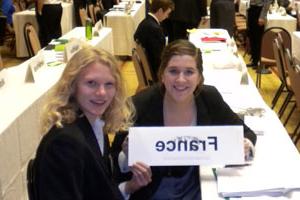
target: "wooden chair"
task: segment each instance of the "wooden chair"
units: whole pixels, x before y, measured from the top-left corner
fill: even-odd
[[[147,82],[147,85],[152,85],[155,81],[153,70],[151,68],[148,61],[145,50],[142,46],[138,41],[135,41],[135,47],[138,55],[142,64],[145,74]]]
[[[85,8],[80,8],[78,12],[79,12],[79,16],[81,21],[81,25],[84,26],[86,25],[86,20],[88,17],[88,16],[87,12]]]
[[[37,195],[36,189],[35,186],[36,182],[35,167],[35,161],[36,160],[32,159],[28,162],[27,171],[27,180],[26,178],[27,184],[27,188],[28,196],[29,200],[38,200]]]
[[[135,48],[133,48],[132,51],[132,59],[134,66],[135,70],[138,80],[138,86],[136,92],[138,92],[145,88],[149,86],[147,83],[146,75],[145,74],[141,61]]]
[[[28,51],[29,57],[31,57],[37,54],[40,49],[41,49],[41,45],[36,31],[34,27],[31,23],[26,23],[24,26],[24,35],[26,46]]]
[[[284,53],[285,53],[285,58],[287,65],[289,76],[290,76],[291,86],[294,92],[296,103],[291,110],[289,114],[289,116],[292,114],[296,107],[300,110],[300,66],[294,63],[289,50],[287,48]],[[295,144],[297,144],[300,139],[300,134],[299,130],[300,124],[300,119],[295,129],[292,134],[292,138]]]
[[[281,32],[283,33],[281,34],[287,34],[289,35],[288,31],[281,27],[272,27],[264,31],[264,33],[262,37],[261,46],[260,59],[259,64],[257,69],[256,84],[256,85],[259,89],[261,85],[261,75],[271,73],[268,69],[268,68],[277,66],[276,65],[276,60],[275,60],[273,51],[270,51],[270,47],[272,47],[273,40],[276,38],[278,33]]]

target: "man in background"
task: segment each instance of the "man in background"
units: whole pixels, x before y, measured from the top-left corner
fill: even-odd
[[[271,2],[272,4],[272,0],[250,0],[250,7],[248,10],[247,25],[248,23],[248,33],[250,44],[251,52],[250,50],[252,62],[246,65],[249,67],[257,67],[258,63],[260,59],[261,44],[262,36],[263,35],[266,22],[267,19],[267,15]]]
[[[172,0],[152,0],[150,7],[150,11],[147,15],[145,19],[140,23],[134,35],[134,39],[140,43],[145,49],[149,64],[152,69],[154,76],[157,82],[157,73],[160,63],[160,59],[161,53],[166,43],[165,37],[160,23],[168,17],[172,10],[174,10],[174,4]]]

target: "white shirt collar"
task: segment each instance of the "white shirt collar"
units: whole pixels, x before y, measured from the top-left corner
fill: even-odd
[[[159,24],[160,24],[159,20],[157,18],[153,13],[149,12],[148,14],[154,18],[157,22]]]

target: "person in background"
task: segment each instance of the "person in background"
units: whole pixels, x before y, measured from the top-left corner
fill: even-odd
[[[2,0],[2,3],[0,2],[2,14],[7,17],[6,23],[11,26],[12,26],[13,23],[12,16],[15,11],[15,10],[12,0]]]
[[[247,67],[252,67],[256,68],[260,59],[261,42],[267,18],[267,14],[271,3],[272,3],[272,0],[250,0],[250,6],[248,10],[247,11],[247,27],[248,35],[250,43],[250,51],[252,63],[247,64]]]
[[[56,39],[60,37],[61,37],[62,33],[61,24],[62,11],[61,0],[37,0],[36,5],[36,16],[39,28],[39,39],[42,47],[45,47],[52,39]]]
[[[134,35],[134,39],[140,43],[145,49],[148,60],[149,63],[154,75],[155,81],[157,81],[157,74],[160,63],[160,59],[161,53],[166,43],[165,37],[160,23],[166,19],[174,8],[174,3],[170,0],[153,0],[150,7],[150,11],[147,15],[145,19],[139,24],[137,29]]]
[[[173,31],[172,32],[172,34],[167,34],[170,36],[169,40],[170,42],[177,39],[187,39],[187,29],[197,28],[203,17],[207,15],[207,1],[205,0],[173,0],[173,1],[175,5],[175,9],[171,16],[170,17],[171,22],[171,26],[168,27],[172,29],[173,30],[167,30],[167,32]]]
[[[240,118],[231,110],[215,87],[206,85],[203,85],[204,80],[203,73],[203,66],[201,51],[187,40],[176,40],[166,46],[162,54],[162,59],[159,71],[159,83],[134,95],[132,99],[136,109],[135,126],[198,126],[221,125],[242,125],[244,128],[244,143],[245,159],[250,160],[253,155],[254,145],[256,142],[256,136],[254,132],[248,128]],[[201,193],[199,171],[199,166],[165,166],[161,167],[151,167],[152,176],[152,180],[149,184],[132,194],[130,199],[154,199],[201,199]],[[127,149],[126,144],[126,135],[116,135],[113,145],[114,154],[114,160],[119,164],[121,172],[126,172]],[[124,178],[129,178],[130,174],[121,173],[120,177]]]
[[[120,130],[127,129],[131,122],[132,114],[134,111],[131,101],[126,98],[123,80],[122,81],[120,69],[116,60],[112,55],[103,50],[98,50],[91,48],[84,48],[79,51],[70,59],[60,79],[51,92],[42,115],[42,129],[45,134],[41,141],[37,150],[33,168],[36,181],[34,186],[37,193],[38,199],[49,200],[61,200],[65,199],[80,200],[89,200],[100,199],[119,200],[123,199],[122,194],[112,179],[113,167],[110,161],[109,151],[108,133],[112,133]],[[139,175],[133,176],[132,180],[127,182],[126,188],[139,188],[139,184],[136,180]],[[135,168],[140,168],[138,163],[131,167],[135,175]]]
[[[235,16],[235,5],[233,0],[213,0],[211,1],[210,10],[210,28],[221,28],[226,29],[231,37],[232,37],[234,32]]]

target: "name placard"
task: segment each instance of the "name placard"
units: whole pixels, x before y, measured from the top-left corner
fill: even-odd
[[[203,165],[217,165],[240,164],[244,163],[243,126],[192,126],[190,127],[133,127],[129,129],[129,166],[138,161],[143,162],[151,166],[180,166]]]
[[[81,47],[80,40],[75,39],[71,41],[65,45],[65,56],[64,61],[67,62],[70,60],[73,55],[81,49]]]
[[[44,59],[44,57],[42,53],[40,53],[35,56],[36,57],[31,58],[31,62],[30,62],[26,73],[25,82],[35,82],[38,78],[38,73],[44,65],[45,64]]]

